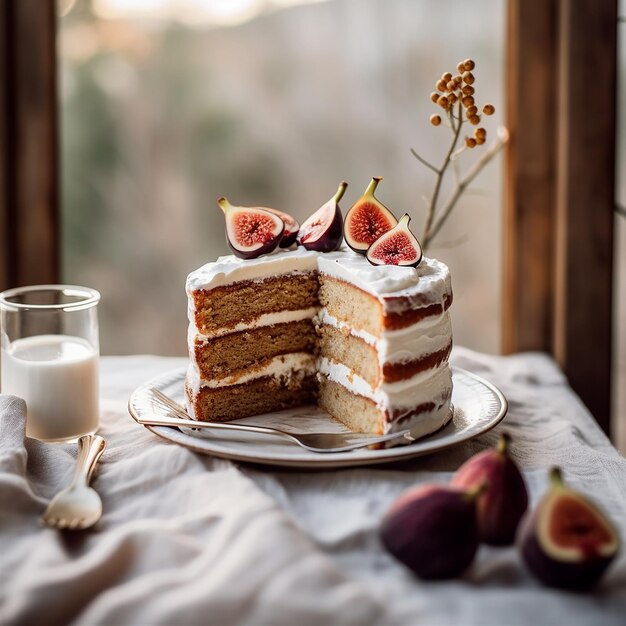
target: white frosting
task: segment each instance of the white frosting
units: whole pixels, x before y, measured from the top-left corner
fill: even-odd
[[[386,309],[389,305],[388,299],[406,296],[413,296],[417,293],[428,295],[430,301],[443,301],[445,294],[450,292],[450,278],[447,266],[435,259],[423,257],[418,267],[374,266],[368,262],[364,256],[350,251],[342,250],[334,255],[320,255],[318,262],[319,271],[332,277],[352,283],[363,290],[381,298]]]
[[[446,265],[435,259],[424,257],[417,268],[393,266],[373,266],[365,257],[345,247],[336,252],[324,253],[309,251],[302,247],[291,250],[278,250],[255,259],[243,260],[232,255],[220,257],[216,262],[209,263],[189,274],[186,284],[187,294],[199,289],[208,290],[238,281],[249,280],[261,280],[270,276],[316,270],[333,277],[352,283],[363,290],[384,300],[389,297],[411,296],[417,293],[428,295],[430,300],[443,300],[445,293],[450,293],[450,280],[449,271]]]
[[[380,365],[387,363],[400,363],[414,360],[419,358],[445,349],[452,340],[452,331],[450,317],[448,312],[433,318],[427,318],[407,327],[396,330],[383,332],[381,338],[377,338],[366,331],[357,329],[346,323],[336,319],[323,307],[316,316],[316,323],[330,325],[362,339],[376,348]]]
[[[352,283],[364,290],[377,295],[395,292],[414,286],[418,278],[418,269],[413,267],[385,266],[375,266],[369,263],[364,256],[353,252],[346,251],[346,254],[339,257],[332,257],[320,256],[318,265],[320,271],[326,274]],[[419,267],[428,262],[427,258],[423,259]]]
[[[302,247],[291,250],[276,249],[273,253],[246,260],[231,255],[219,257],[215,262],[208,263],[189,274],[186,283],[186,289],[188,294],[195,290],[202,289],[211,289],[238,281],[251,280],[260,280],[276,274],[288,274],[315,270],[320,252],[308,251]]]
[[[209,333],[200,333],[196,327],[194,321],[190,322],[188,339],[190,350],[197,340],[206,340],[232,333],[238,332],[281,323],[286,323],[304,320],[313,318],[316,314],[318,310],[315,306],[309,308],[290,311],[288,310],[263,314],[252,321],[247,323],[241,322],[232,327],[219,329]]]

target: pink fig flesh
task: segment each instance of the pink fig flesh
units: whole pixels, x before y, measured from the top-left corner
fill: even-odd
[[[298,234],[298,242],[307,249],[322,252],[329,252],[338,250],[343,240],[343,218],[338,204],[347,187],[347,183],[342,180],[335,195],[303,223]]]
[[[229,245],[235,255],[244,259],[250,259],[272,252],[278,245],[282,238],[284,228],[284,224],[280,217],[260,207],[240,207],[231,205],[225,197],[218,198],[218,204],[224,213],[226,225],[226,236]]]
[[[410,266],[414,267],[419,264],[422,258],[422,251],[420,243],[409,228],[410,218],[406,213],[400,220],[397,225],[377,239],[368,249],[366,255],[369,262],[374,265],[387,265]]]
[[[551,485],[532,513],[523,520],[518,540],[522,556],[530,572],[546,585],[560,588],[581,590],[590,588],[597,584],[620,549],[620,540],[617,531],[605,515],[586,497],[564,486],[558,468],[554,468],[551,473]]]
[[[443,579],[455,577],[463,573],[474,559],[479,543],[479,535],[476,514],[476,500],[479,490],[471,491],[462,490],[443,485],[425,485],[406,492],[392,506],[383,520],[380,531],[382,541],[386,549],[422,579]]]
[[[373,195],[382,177],[373,177],[362,197],[352,206],[346,215],[344,222],[344,236],[347,244],[356,252],[364,254],[373,243],[397,224],[397,218]]]
[[[486,482],[488,486],[477,501],[478,521],[482,542],[492,545],[509,545],[514,543],[518,525],[528,506],[528,494],[523,477],[519,469],[508,453],[510,438],[507,434],[503,434],[497,448],[480,453],[469,459],[455,474],[451,484],[461,488],[471,488]]]

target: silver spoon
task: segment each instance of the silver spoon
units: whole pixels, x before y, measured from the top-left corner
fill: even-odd
[[[88,485],[95,466],[106,447],[106,440],[98,435],[85,435],[78,440],[78,453],[74,477],[70,486],[57,494],[49,504],[41,519],[45,524],[58,529],[85,529],[94,525],[100,518],[102,514],[102,504],[99,494]]]

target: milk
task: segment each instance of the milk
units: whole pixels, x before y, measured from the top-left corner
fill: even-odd
[[[26,436],[47,441],[60,441],[74,439],[81,435],[96,432],[98,424],[98,352],[86,341],[81,338],[63,335],[39,335],[16,340],[2,349],[1,376],[1,393],[16,395],[24,399],[27,405]]]

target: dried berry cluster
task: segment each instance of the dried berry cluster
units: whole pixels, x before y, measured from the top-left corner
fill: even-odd
[[[475,100],[475,77],[472,72],[475,68],[475,63],[471,58],[457,64],[458,74],[453,76],[450,72],[444,73],[436,84],[436,91],[431,94],[430,99],[445,111],[451,134],[451,140],[441,166],[437,166],[411,148],[411,152],[416,159],[435,173],[436,177],[431,197],[425,199],[427,211],[425,226],[421,240],[423,250],[426,251],[443,226],[462,194],[482,170],[494,157],[508,140],[509,136],[507,129],[500,126],[496,138],[468,170],[462,175],[457,160],[461,153],[470,148],[486,143],[487,133],[485,128],[479,126],[482,115],[491,116],[496,110],[492,104],[483,105],[481,116]],[[440,203],[440,194],[442,190],[442,182],[451,163],[454,164],[456,183],[449,197],[441,207]],[[457,148],[461,137],[461,132],[465,121],[476,127],[472,136],[465,136],[465,146]],[[431,115],[430,121],[435,126],[441,125],[442,121],[441,115]]]
[[[475,77],[472,72],[475,68],[475,63],[471,58],[457,64],[458,74],[453,76],[451,72],[445,72],[436,84],[436,90],[430,94],[431,101],[444,109],[451,121],[454,119],[461,123],[466,119],[470,124],[476,126],[482,121],[475,100]],[[486,140],[487,132],[485,128],[480,127],[475,129],[473,137],[465,137],[465,147],[470,148],[484,144]],[[495,112],[495,107],[491,104],[485,104],[482,109],[483,114],[489,116]],[[431,124],[438,127],[442,121],[440,115],[434,114],[430,118]]]

